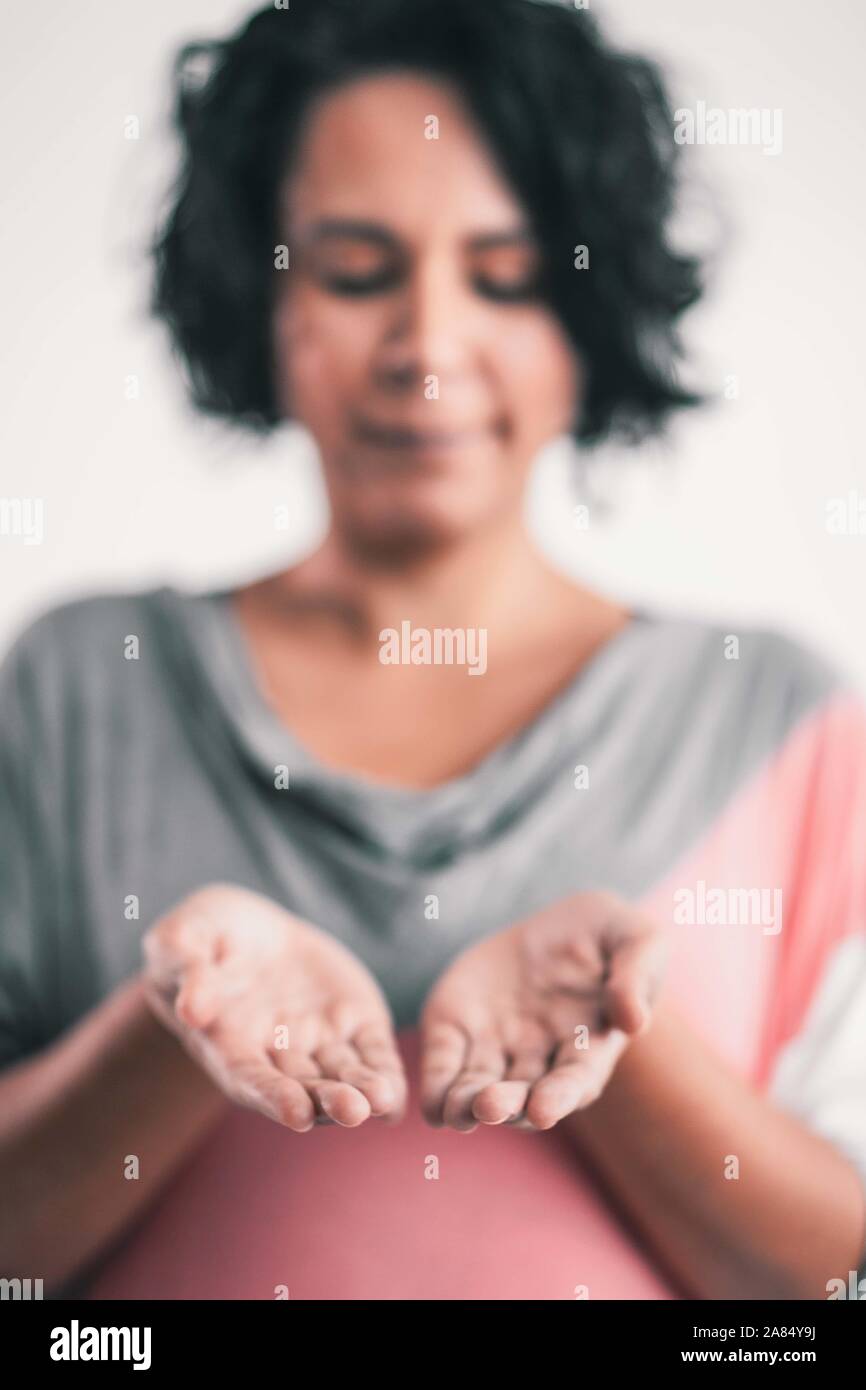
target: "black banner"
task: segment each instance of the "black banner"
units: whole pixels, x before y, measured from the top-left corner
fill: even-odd
[[[342,1358],[347,1349],[345,1330],[328,1336],[324,1343],[309,1341],[318,1321],[307,1302],[288,1300],[269,1302],[133,1302],[113,1303],[7,1300],[0,1302],[0,1324],[5,1365],[13,1361],[22,1372],[39,1371],[59,1380],[74,1375],[98,1375],[100,1371],[157,1376],[180,1370],[243,1374],[282,1367],[289,1378],[298,1367],[298,1353],[332,1348]],[[596,1375],[600,1356],[607,1358],[609,1372],[714,1365],[802,1366],[825,1376],[862,1358],[865,1326],[861,1310],[839,1306],[850,1299],[822,1302],[641,1302],[576,1300],[558,1315],[550,1308],[548,1328],[558,1336],[553,1348],[559,1356],[572,1348],[576,1356],[574,1371],[579,1376],[582,1346]],[[390,1308],[377,1315],[366,1304],[355,1350],[376,1360],[405,1329],[409,1309],[405,1307],[396,1330]],[[514,1360],[514,1315],[509,1315],[503,1346],[509,1365]],[[436,1306],[421,1318],[434,1318],[440,1337],[446,1317],[465,1315]],[[487,1369],[492,1359],[489,1338],[479,1340],[479,1359]],[[383,1341],[374,1328],[379,1315],[388,1319]],[[496,1325],[499,1315],[489,1304],[482,1321]],[[534,1350],[521,1334],[521,1352],[531,1359]],[[352,1314],[341,1304],[340,1320]]]

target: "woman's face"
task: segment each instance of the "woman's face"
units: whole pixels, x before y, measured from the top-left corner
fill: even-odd
[[[539,257],[522,208],[503,179],[475,126],[450,88],[418,74],[388,73],[352,82],[322,97],[310,112],[293,170],[282,192],[281,217],[292,264],[283,275],[273,324],[280,409],[309,428],[320,450],[335,524],[346,538],[371,551],[415,550],[456,540],[520,507],[528,469],[541,446],[571,426],[580,389],[580,366],[559,322],[533,291]],[[438,138],[428,138],[432,116],[438,120]]]

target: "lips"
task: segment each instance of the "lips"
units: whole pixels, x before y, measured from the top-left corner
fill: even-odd
[[[456,426],[450,429],[420,429],[406,425],[393,425],[363,420],[356,424],[356,434],[362,441],[386,448],[405,449],[439,449],[459,447],[478,442],[489,433],[487,427],[467,426]]]

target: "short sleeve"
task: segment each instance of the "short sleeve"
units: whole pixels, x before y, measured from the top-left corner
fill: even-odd
[[[783,1044],[776,1053],[767,1089],[770,1097],[844,1152],[860,1176],[866,1198],[866,705],[856,691],[837,691],[817,718],[816,752],[797,862],[784,971],[779,982],[787,1024]],[[864,1247],[860,1270],[866,1273],[866,1251]]]
[[[786,1046],[776,1063],[771,1088],[773,1098],[833,1144],[847,1156],[860,1175],[866,1196],[866,936],[850,937],[834,950],[801,1032]],[[866,1271],[866,1248],[861,1263]]]

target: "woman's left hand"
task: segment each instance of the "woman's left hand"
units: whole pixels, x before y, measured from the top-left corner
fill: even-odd
[[[508,1123],[523,1129],[547,1130],[567,1115],[592,1103],[601,1094],[629,1041],[647,1027],[666,967],[667,945],[663,930],[651,919],[611,893],[579,893],[472,946],[458,956],[434,985],[421,1015],[421,1106],[428,1123],[468,1131],[482,1124]]]

